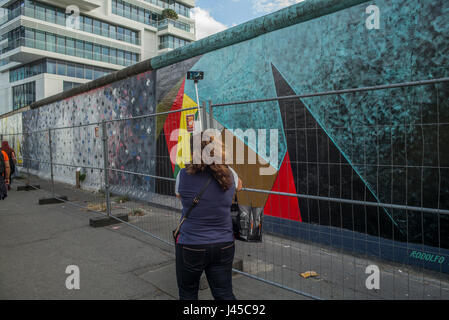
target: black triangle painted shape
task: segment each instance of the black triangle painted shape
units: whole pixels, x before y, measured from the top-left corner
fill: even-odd
[[[279,100],[279,105],[293,174],[298,194],[302,194],[374,202],[378,201],[358,174],[316,120],[301,99]],[[398,239],[401,234],[385,209],[326,201],[300,199],[299,204],[302,218],[304,222],[314,223],[333,226],[372,235]],[[277,97],[297,95],[276,67],[272,63],[272,71]]]
[[[165,137],[165,132],[162,128],[161,134],[157,137],[156,144],[157,151],[156,166],[156,176],[161,177],[174,178],[170,157]],[[156,179],[155,187],[155,191],[157,194],[168,195],[174,196],[175,183],[164,179]]]

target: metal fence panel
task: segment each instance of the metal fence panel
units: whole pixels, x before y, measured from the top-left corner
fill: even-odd
[[[304,95],[297,96],[280,75],[274,74],[278,97],[204,106],[202,111],[204,128],[213,128],[229,135],[236,151],[244,150],[243,162],[235,153],[232,166],[241,177],[245,188],[238,196],[240,203],[263,209],[263,241],[259,243],[237,242],[236,258],[242,261],[243,269],[236,272],[315,299],[449,299],[449,198],[449,163],[444,143],[449,137],[448,111],[449,80],[445,79]],[[181,205],[174,195],[175,176],[184,165],[178,146],[186,143],[176,130],[186,125],[187,116],[196,115],[197,107],[178,110],[75,126],[55,127],[36,131],[2,135],[17,151],[20,144],[20,173],[25,176],[27,185],[41,188],[41,192],[60,198],[64,191],[72,193],[77,180],[81,186],[69,203],[105,215],[128,214],[129,221],[123,223],[172,246],[171,231],[179,221]],[[370,289],[370,274],[377,266],[380,271],[380,289]],[[267,110],[271,127],[255,119],[247,123],[259,110]],[[401,106],[390,103],[398,96],[405,97]],[[93,147],[83,143],[88,137],[95,137]],[[233,119],[234,128],[225,128],[226,119]],[[144,135],[146,139],[133,139],[137,135]],[[256,163],[247,163],[253,155]],[[265,169],[272,174],[259,174]]]

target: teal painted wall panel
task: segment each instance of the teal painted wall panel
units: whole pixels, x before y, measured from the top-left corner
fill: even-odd
[[[205,80],[199,84],[200,100],[221,103],[243,100],[276,97],[271,71],[271,63],[280,71],[296,94],[300,94],[449,77],[449,2],[441,0],[433,1],[376,0],[262,35],[256,38],[205,54],[192,69],[206,71]],[[304,103],[369,188],[370,192],[381,202],[449,209],[449,175],[446,169],[435,171],[442,163],[449,164],[448,157],[441,148],[443,141],[449,138],[448,126],[429,125],[449,120],[448,85],[416,87],[303,99]],[[260,103],[253,105],[220,107],[213,111],[216,119],[229,128],[274,128],[283,129],[277,103]],[[366,7],[373,4],[380,8],[380,30],[367,30],[365,23],[367,18]],[[417,226],[418,215],[401,211],[388,212],[404,230],[410,224]],[[436,241],[431,234],[439,231],[431,228],[422,235],[420,230],[415,236],[417,241]],[[287,149],[285,137],[280,135],[278,168]],[[430,226],[438,224],[438,217],[429,215],[424,217]],[[194,97],[193,83],[186,86],[186,93]]]

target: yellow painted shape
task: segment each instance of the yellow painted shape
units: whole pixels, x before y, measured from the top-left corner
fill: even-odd
[[[23,163],[22,159],[21,148],[20,140],[21,139],[17,138],[17,144],[16,142],[17,150],[15,150],[17,160],[18,164],[22,165]]]
[[[190,162],[191,158],[190,145],[190,139],[191,133],[187,133],[187,122],[186,118],[188,114],[189,115],[196,114],[198,110],[190,110],[181,112],[180,126],[180,130],[178,140],[177,156],[176,163],[181,169],[185,167],[185,162]],[[183,104],[182,109],[187,109],[197,107],[197,103],[195,101],[185,94],[184,93]]]

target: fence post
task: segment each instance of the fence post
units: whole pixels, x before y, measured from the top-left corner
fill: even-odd
[[[53,160],[52,153],[53,153],[52,146],[52,140],[51,129],[49,129],[48,132],[49,149],[50,161],[50,172],[51,176],[52,192],[52,196],[55,197],[54,180],[53,164]]]
[[[198,115],[202,117],[201,121],[202,125],[202,131],[206,130],[210,128],[209,120],[206,116],[206,110],[207,112],[206,104],[203,100],[201,107],[202,111]]]
[[[27,175],[26,186],[30,187],[30,166],[31,160],[30,162],[29,146],[28,148],[29,142],[29,138],[28,133],[24,133],[25,138],[24,143],[25,141],[25,148],[27,156],[27,162],[26,160],[27,166],[26,164],[27,171]],[[22,145],[24,145],[23,143],[22,141]]]
[[[214,121],[213,110],[213,105],[211,100],[210,99],[208,103],[209,105],[209,128],[214,129],[214,124],[213,119]]]
[[[109,152],[108,151],[108,144],[107,129],[106,122],[104,119],[102,122],[102,131],[103,149],[104,171],[104,178],[105,188],[106,200],[107,212],[108,218],[111,214],[110,194],[109,185],[108,156]]]

